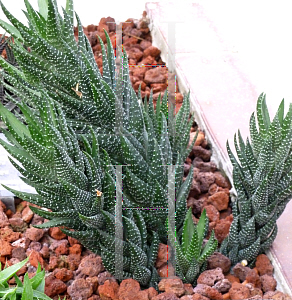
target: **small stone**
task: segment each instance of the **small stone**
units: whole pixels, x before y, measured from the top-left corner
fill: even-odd
[[[215,179],[215,183],[219,186],[223,188],[227,188],[229,189],[231,188],[231,184],[230,184],[228,179],[223,176],[220,172],[216,172],[214,173]]]
[[[81,255],[82,251],[82,245],[78,244],[74,244],[73,246],[69,247],[69,254],[77,254]]]
[[[279,291],[269,291],[264,294],[263,299],[266,299],[271,300],[269,299],[276,300],[292,300],[292,297]]]
[[[24,248],[20,247],[17,247],[13,249],[12,252],[12,256],[13,258],[17,258],[20,261],[22,261],[27,258],[26,252]]]
[[[262,289],[264,293],[271,291],[275,291],[277,284],[277,282],[272,276],[265,274],[261,276],[260,275],[260,280],[262,285]]]
[[[247,275],[250,270],[250,268],[244,266],[239,263],[238,263],[234,266],[233,271],[234,275],[239,278],[241,282],[245,281]]]
[[[155,265],[156,268],[160,268],[163,264],[167,263],[168,259],[168,246],[165,244],[160,243],[159,245],[157,257]]]
[[[144,50],[153,45],[152,44],[151,42],[146,40],[142,40],[140,44],[140,47]]]
[[[20,232],[15,232],[9,227],[5,227],[0,229],[0,239],[3,239],[1,240],[9,242],[11,243],[16,241],[20,238],[21,234]]]
[[[60,280],[55,278],[53,275],[50,275],[45,278],[45,294],[50,297],[53,297],[59,294],[61,294],[67,290],[67,287],[65,283]]]
[[[210,196],[207,201],[208,204],[211,204],[216,207],[218,211],[220,211],[224,210],[228,208],[229,200],[229,196],[224,192],[220,192],[220,191]]]
[[[222,294],[217,291],[216,289],[204,284],[197,284],[197,286],[193,289],[194,293],[197,293],[202,295],[212,300],[223,300],[223,298]]]
[[[27,223],[25,223],[23,219],[19,217],[14,217],[9,219],[9,222],[13,230],[17,232],[24,232],[27,228],[28,227]]]
[[[223,274],[222,269],[217,267],[216,269],[208,270],[205,271],[201,273],[197,280],[197,283],[200,284],[205,284],[210,286],[214,286],[216,282],[220,281],[224,279],[224,275]]]
[[[108,300],[108,299],[113,300],[118,300],[118,296],[119,286],[117,282],[113,281],[106,280],[102,286],[101,284],[98,288],[98,292],[101,298],[101,299]]]
[[[11,244],[14,247],[21,247],[25,249],[25,250],[29,247],[30,241],[28,238],[24,237],[21,238],[15,241]]]
[[[38,241],[43,237],[44,233],[43,229],[39,229],[34,227],[31,227],[26,230],[25,236],[28,238],[32,241]]]
[[[42,267],[46,266],[45,265],[45,263],[40,253],[35,251],[36,250],[33,250],[29,252],[29,261],[31,265],[37,268],[39,262]]]
[[[5,212],[0,210],[0,228],[4,228],[5,226],[9,226],[10,224],[10,223],[7,216]]]
[[[250,269],[247,274],[246,276],[246,280],[248,283],[252,283],[256,288],[261,288],[261,281],[259,276],[255,270],[254,269]]]
[[[208,205],[203,208],[204,209],[206,209],[206,213],[208,217],[210,222],[217,222],[219,219],[219,213],[217,209],[212,205]]]
[[[214,229],[215,232],[215,236],[219,243],[221,244],[228,235],[229,233],[229,231],[232,221],[231,221],[227,218],[223,219],[218,220]]]
[[[211,172],[199,172],[196,177],[196,181],[199,182],[200,186],[200,189],[202,193],[208,192],[208,191],[210,187],[214,182],[215,178],[214,179],[214,174]]]
[[[43,258],[49,258],[50,256],[50,252],[49,248],[47,244],[44,244],[41,250],[40,251],[41,254]]]
[[[67,237],[65,233],[63,233],[59,227],[52,227],[54,228],[49,228],[49,235],[53,238],[57,240],[61,240],[66,238]]]
[[[173,293],[169,292],[166,292],[162,293],[152,298],[151,300],[179,300],[179,298]]]
[[[144,81],[146,84],[155,83],[166,83],[167,79],[165,72],[166,72],[163,67],[155,67],[153,68],[149,68],[149,70],[147,70],[145,74]]]
[[[196,157],[193,162],[194,167],[198,168],[200,171],[201,172],[213,172],[217,170],[217,167],[215,163],[213,162],[203,162],[201,158],[197,157]],[[216,186],[218,187],[217,184]],[[209,191],[210,193],[210,190]]]
[[[248,299],[250,296],[250,292],[248,288],[242,284],[238,283],[233,283],[231,289],[230,288],[229,293],[231,300],[237,300]]]
[[[71,247],[75,244],[80,244],[78,240],[72,237],[68,236],[68,240]]]
[[[98,277],[96,276],[92,276],[94,277],[87,277],[86,280],[88,282],[91,284],[93,291],[93,293],[97,293],[96,292],[98,293],[98,290],[97,289],[99,284],[98,283]]]
[[[34,214],[30,208],[31,207],[27,206],[23,209],[22,214],[22,219],[27,223],[29,223],[32,219],[34,215]]]
[[[186,283],[184,283],[185,295],[192,295],[194,293],[193,290],[192,284]]]
[[[272,276],[273,274],[274,269],[268,257],[264,254],[261,254],[257,256],[256,263],[256,267],[258,271],[260,276],[267,274]]]
[[[230,259],[222,254],[218,252],[214,252],[208,259],[207,261],[208,265],[208,269],[214,269],[218,267],[221,268],[222,272],[225,274],[226,274],[230,271],[231,263]]]
[[[219,292],[223,294],[223,293],[227,293],[231,287],[232,285],[228,279],[223,279],[219,281],[215,283],[216,284],[212,287],[214,288],[219,291]]]
[[[66,263],[68,264],[68,268],[73,271],[77,269],[78,269],[79,265],[81,261],[81,255],[75,254],[69,254],[66,259]]]
[[[240,279],[237,277],[231,274],[228,274],[224,277],[227,279],[231,282],[232,285],[234,282],[240,283]]]
[[[13,248],[10,243],[6,241],[0,240],[0,256],[10,256],[12,254],[12,250]]]
[[[179,278],[174,278],[172,279],[162,279],[162,281],[165,281],[164,286],[165,293],[166,292],[174,293],[177,297],[184,295],[185,291],[185,289],[182,280]],[[158,286],[159,288],[159,285]]]
[[[211,155],[211,151],[203,148],[202,146],[194,146],[192,152],[195,157],[199,157],[203,159],[203,161],[210,161]],[[214,180],[215,182],[215,179]]]
[[[151,56],[155,58],[156,58],[160,55],[161,51],[156,47],[154,46],[150,46],[149,48],[148,46],[146,50],[145,48],[143,55],[144,57]]]
[[[69,270],[65,268],[60,269],[58,268],[56,269],[55,269],[53,273],[55,277],[56,278],[62,280],[64,282],[66,282],[72,279],[73,277],[73,271]]]
[[[85,275],[92,276],[97,276],[100,272],[104,271],[104,267],[102,263],[101,257],[97,255],[92,254],[88,256],[86,256],[82,259],[78,269],[79,270]]]
[[[112,281],[116,281],[116,280],[108,271],[104,271],[104,272],[99,273],[97,277],[98,279],[98,283],[99,285],[103,285],[104,284],[106,280]]]

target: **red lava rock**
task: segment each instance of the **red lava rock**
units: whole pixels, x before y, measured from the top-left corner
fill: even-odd
[[[87,26],[87,30],[88,32],[92,32],[97,30],[97,26],[92,24],[91,24]]]
[[[231,221],[227,219],[221,219],[217,221],[214,231],[215,231],[215,236],[219,243],[221,244],[226,237],[228,236],[230,227],[232,222],[233,221]]]
[[[73,273],[74,272],[65,268],[60,269],[58,268],[56,269],[55,269],[53,273],[55,277],[56,278],[64,282],[66,282],[72,279],[74,275]]]
[[[199,157],[203,159],[203,161],[210,161],[211,155],[211,151],[203,148],[202,146],[194,146],[192,151],[195,157]],[[215,182],[215,177],[214,180]]]
[[[16,213],[21,213],[23,210],[27,205],[27,201],[21,201],[16,207]]]
[[[242,284],[238,283],[234,282],[236,283],[233,283],[231,288],[229,291],[229,293],[231,300],[237,300],[248,299],[250,296],[250,291],[247,287]]]
[[[10,224],[7,216],[5,212],[4,211],[2,206],[0,206],[0,228],[2,228],[6,226],[9,226]]]
[[[211,286],[215,285],[215,283],[219,281],[224,279],[224,276],[221,268],[217,267],[216,269],[208,270],[205,271],[201,273],[197,280],[197,283],[201,284],[205,284]]]
[[[205,136],[203,132],[201,131],[199,131],[199,132],[195,141],[194,147],[195,146],[200,146],[205,139]],[[197,132],[191,132],[190,134],[190,138],[188,146],[189,147],[193,141],[193,140],[196,136]]]
[[[174,269],[172,265],[170,264],[172,263],[166,263],[164,264],[160,267],[159,267],[157,271],[158,271],[159,276],[162,278],[166,278],[170,275],[168,274],[174,274]]]
[[[273,267],[268,257],[264,254],[259,254],[256,260],[256,267],[258,271],[260,276],[267,274],[268,275],[273,275],[274,268]]]
[[[52,255],[51,257],[50,255],[50,258],[48,268],[49,271],[53,271],[54,269],[58,268],[59,264],[59,261],[57,256]]]
[[[72,246],[75,244],[80,244],[78,240],[72,237],[68,236],[68,240],[71,247]]]
[[[184,283],[185,295],[190,295],[194,294],[192,284],[186,283]]]
[[[179,297],[183,295],[185,292],[184,284],[180,278],[165,278],[160,281],[158,285],[159,291],[163,291],[167,292],[172,293]]]
[[[222,300],[223,298],[222,294],[217,291],[216,289],[204,284],[197,284],[197,286],[193,289],[194,293],[197,293],[202,295],[212,300]]]
[[[13,249],[10,243],[6,241],[0,240],[0,256],[10,256],[12,253],[12,249]]]
[[[211,269],[220,268],[224,274],[226,274],[230,271],[231,263],[230,259],[222,254],[218,252],[214,252],[208,259],[207,261],[208,265],[208,269]]]
[[[277,284],[276,280],[271,276],[266,274],[260,276],[260,280],[262,285],[262,289],[264,293],[271,291],[275,291]]]
[[[133,77],[137,77],[138,79],[143,81],[146,71],[150,69],[149,67],[141,66],[136,66],[132,68],[131,67],[132,71],[133,74],[132,75]]]
[[[132,279],[126,279],[121,282],[120,287],[118,293],[119,300],[136,300],[134,299],[148,300],[148,292],[146,291],[140,291],[140,285],[136,280]]]
[[[169,292],[166,292],[162,293],[152,298],[151,300],[179,300],[179,298],[173,293]]]
[[[217,222],[219,219],[219,213],[217,209],[212,205],[208,205],[203,208],[204,209],[206,209],[206,213],[208,217],[210,222]]]
[[[290,296],[279,291],[270,291],[266,293],[265,293],[263,297],[263,299],[267,299],[280,300],[290,300],[292,299],[291,296]]]
[[[25,249],[26,250],[28,248],[31,241],[27,238],[23,237],[15,241],[11,244],[14,247],[21,247]]]
[[[150,86],[153,91],[153,93],[162,92],[166,90],[167,88],[167,84],[163,83],[152,83],[154,84],[150,84]]]
[[[146,50],[145,48],[143,55],[144,57],[151,56],[155,58],[159,56],[161,52],[157,47],[153,46],[149,46],[149,48],[148,46]]]
[[[67,255],[69,253],[68,242],[67,240],[63,240],[65,241],[59,245],[59,246],[54,249],[56,250],[54,250],[57,256],[60,255]]]
[[[232,285],[228,279],[223,279],[219,281],[215,283],[216,284],[212,287],[214,288],[220,292],[220,293],[224,293],[228,292]]]
[[[98,281],[98,277],[96,276],[92,277],[87,277],[86,280],[92,287],[93,291],[93,293],[97,293],[96,292],[98,293],[98,290],[97,289],[99,284]]]
[[[231,282],[232,285],[234,282],[240,283],[240,279],[237,277],[231,274],[228,274],[224,277],[227,279]]]
[[[73,246],[69,247],[69,254],[77,254],[81,255],[82,251],[82,245],[78,244],[74,244]]]
[[[78,269],[79,265],[81,261],[81,255],[75,254],[69,254],[66,259],[66,263],[68,264],[68,268],[73,271],[77,269]]]
[[[129,59],[133,59],[137,61],[137,62],[141,60],[140,59],[144,56],[143,55],[142,51],[137,48],[131,47],[133,48],[130,48],[127,52],[127,54]]]
[[[200,184],[197,180],[193,178],[191,186],[189,195],[190,197],[194,197],[194,198],[199,196],[201,193]]]
[[[9,219],[9,222],[13,230],[17,232],[24,232],[27,228],[28,227],[27,223],[25,223],[23,219],[19,217],[13,217]]]
[[[11,243],[16,241],[20,238],[21,234],[20,232],[14,232],[11,228],[7,227],[5,227],[0,229],[0,239],[3,239],[1,240],[9,242]]]
[[[229,189],[231,188],[231,184],[230,184],[228,179],[223,176],[220,172],[216,172],[214,173],[215,177],[215,183],[219,186],[223,188],[227,188]]]
[[[141,83],[141,90],[143,90],[143,92],[146,88],[146,84],[142,81],[139,81],[135,82],[135,83],[133,87],[134,87],[134,90],[138,90]]]
[[[50,251],[48,245],[45,243],[40,251],[41,254],[43,258],[49,258],[50,254]]]
[[[35,213],[30,223],[30,225],[38,225],[43,223],[44,222],[44,218],[40,216],[39,216],[36,214]]]
[[[140,47],[144,50],[153,45],[152,44],[151,42],[146,40],[142,40],[140,44]]]
[[[15,258],[19,259],[19,261],[21,261],[27,258],[26,252],[25,249],[21,247],[16,247],[18,248],[14,248],[12,251],[12,257]]]
[[[117,282],[113,281],[106,280],[102,286],[101,284],[98,288],[98,292],[102,300],[103,299],[117,300],[119,299],[118,296],[119,286]]]
[[[106,280],[112,281],[116,281],[116,280],[108,271],[104,271],[104,272],[99,273],[97,277],[98,279],[98,283],[99,285],[103,285],[104,284]]]
[[[246,276],[246,280],[248,283],[252,283],[253,284],[255,288],[261,288],[261,281],[259,276],[255,270],[254,269],[250,269],[247,274]]]
[[[144,82],[148,84],[151,83],[165,83],[167,78],[166,79],[165,71],[162,69],[165,67],[153,67],[155,68],[150,68],[145,74],[144,78]]]
[[[149,66],[157,65],[157,63],[155,59],[155,58],[152,57],[152,56],[148,56],[144,58],[137,64],[140,65],[151,65]]]
[[[25,236],[28,238],[32,241],[38,241],[43,237],[44,233],[43,229],[40,229],[33,227],[29,228],[28,228],[25,233]]]
[[[88,256],[86,256],[82,259],[78,269],[84,274],[90,276],[97,276],[100,272],[104,271],[104,267],[102,263],[101,257],[97,255],[92,254]]]
[[[170,253],[168,253],[168,246],[164,244],[160,243],[159,245],[157,258],[156,261],[156,265],[155,263],[156,268],[158,268],[162,266],[163,264],[167,263],[168,259],[168,254],[170,259]]]
[[[223,211],[221,210],[227,209],[229,202],[229,196],[224,192],[220,192],[220,191],[214,194],[209,197],[207,203],[210,204],[211,204],[216,207],[218,211]]]
[[[214,182],[215,181],[214,174],[211,172],[199,172],[196,177],[197,182],[199,182],[200,186],[201,193],[203,193],[208,192],[209,188]]]
[[[248,289],[249,287],[250,292],[250,296],[251,298],[257,296],[257,297],[259,296],[261,300],[263,296],[263,293],[261,289],[262,288],[257,288],[251,283],[246,283],[245,285]]]
[[[23,209],[22,214],[22,219],[27,223],[29,223],[32,219],[34,215],[34,214],[30,208],[31,207],[27,206]]]
[[[37,268],[38,266],[38,264],[39,262],[42,267],[46,266],[45,265],[45,263],[40,253],[35,251],[36,250],[32,250],[31,252],[30,250],[29,257],[29,261],[31,265]]]
[[[246,279],[246,277],[248,273],[251,269],[248,267],[246,267],[242,265],[239,263],[237,263],[233,268],[233,272],[235,276],[239,278],[241,282],[245,281]]]
[[[200,171],[201,172],[213,172],[217,170],[216,164],[213,162],[203,162],[201,158],[197,157],[196,157],[193,162],[194,167],[198,168]],[[217,190],[211,194],[211,195],[218,191],[218,186],[215,184],[214,184],[217,188]],[[209,192],[210,194],[210,191]]]
[[[57,279],[52,275],[50,275],[45,278],[45,294],[50,297],[53,297],[59,294],[61,294],[67,290],[67,288],[66,284],[61,281],[62,280]]]
[[[49,235],[53,238],[57,240],[61,240],[67,237],[66,234],[63,233],[59,227],[51,227],[53,228],[49,228]]]

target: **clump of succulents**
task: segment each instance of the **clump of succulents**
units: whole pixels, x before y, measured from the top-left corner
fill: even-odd
[[[167,242],[167,231],[165,225],[169,200],[168,193],[173,189],[176,202],[177,227],[181,229],[186,212],[186,201],[192,179],[192,170],[183,182],[183,163],[189,151],[188,144],[191,125],[189,95],[186,96],[179,112],[174,116],[174,107],[168,103],[166,93],[163,99],[159,98],[155,110],[151,96],[148,104],[137,97],[130,83],[126,52],[120,52],[121,64],[117,73],[113,48],[108,39],[107,52],[102,43],[103,59],[103,77],[99,72],[87,39],[84,35],[80,21],[76,14],[79,32],[77,43],[73,33],[73,2],[68,0],[62,18],[57,10],[55,0],[48,0],[47,8],[37,13],[26,0],[28,27],[23,25],[9,13],[1,3],[2,9],[13,25],[0,21],[0,25],[13,36],[15,42],[10,44],[19,65],[19,69],[0,58],[0,63],[3,68],[4,87],[18,96],[16,100],[8,96],[20,108],[23,115],[20,120],[0,104],[0,114],[8,129],[4,132],[9,143],[0,142],[15,160],[10,160],[22,175],[22,180],[35,188],[38,194],[24,193],[5,187],[22,199],[50,210],[31,207],[32,210],[50,221],[37,227],[65,226],[64,232],[77,239],[94,252],[101,255],[106,269],[120,279],[135,278],[143,287],[152,286],[156,287],[159,277],[154,266],[160,241]],[[123,187],[122,192],[123,202],[122,213],[116,210],[116,202],[118,195],[116,175],[120,170],[122,166]],[[116,232],[122,230],[122,235],[117,237]],[[24,49],[23,42],[30,50]],[[114,217],[118,213],[121,219]]]
[[[252,266],[258,254],[262,253],[270,247],[277,234],[277,226],[276,221],[282,213],[292,196],[292,111],[291,103],[288,112],[284,117],[284,101],[282,101],[273,120],[271,122],[266,104],[266,98],[264,94],[261,94],[258,99],[256,109],[257,123],[254,112],[250,119],[250,135],[251,141],[247,138],[246,142],[244,142],[239,130],[238,133],[238,143],[235,135],[234,140],[234,144],[238,159],[234,156],[227,142],[228,153],[233,166],[233,180],[237,195],[233,208],[234,221],[232,223],[228,237],[223,242],[221,246],[221,252],[229,257],[234,264],[245,259]]]
[[[187,213],[183,225],[182,236],[175,235],[173,229],[169,228],[170,235],[169,235],[171,244],[174,248],[176,253],[176,260],[175,262],[176,274],[186,283],[196,284],[197,277],[207,268],[207,258],[212,255],[217,248],[218,242],[215,238],[214,230],[212,230],[210,237],[207,243],[204,244],[204,238],[207,236],[209,227],[209,220],[205,208],[203,211],[197,225],[195,225],[192,216],[192,211],[190,207]]]

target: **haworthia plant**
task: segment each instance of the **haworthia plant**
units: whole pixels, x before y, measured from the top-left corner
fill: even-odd
[[[26,126],[21,122],[0,103],[0,114],[9,130],[4,131],[9,143],[0,140],[1,144],[16,161],[9,159],[22,175],[21,179],[35,188],[38,194],[25,193],[7,187],[6,188],[22,199],[47,209],[31,207],[34,212],[50,220],[43,224],[35,227],[42,228],[60,226],[65,226],[64,233],[76,238],[92,251],[102,256],[104,267],[114,275],[119,266],[115,266],[115,245],[120,244],[121,254],[119,258],[122,278],[135,278],[143,287],[152,286],[156,288],[159,277],[154,266],[158,251],[159,239],[156,232],[149,233],[140,211],[123,210],[123,221],[115,220],[115,173],[107,153],[99,150],[99,146],[94,131],[92,131],[92,142],[87,143],[83,152],[80,147],[76,135],[67,123],[62,111],[58,104],[53,102],[45,92],[45,90],[33,96],[38,109],[34,111],[25,104],[25,99],[19,104]],[[117,226],[123,229],[123,236],[118,239],[115,238],[115,230]],[[125,195],[123,201],[128,201]]]
[[[181,237],[175,235],[173,229],[169,228],[171,245],[175,248],[176,256],[175,266],[176,270],[176,275],[182,279],[184,283],[191,283],[192,285],[196,285],[196,281],[199,275],[206,269],[208,257],[212,255],[217,248],[218,242],[215,238],[214,230],[213,230],[207,243],[203,243],[209,228],[209,220],[205,208],[203,211],[197,225],[194,225],[191,207],[187,213],[183,224],[183,228]]]
[[[246,142],[244,142],[239,130],[238,133],[238,142],[235,134],[234,141],[235,148],[237,155],[237,160],[232,152],[227,141],[227,148],[229,156],[233,166],[233,176],[234,186],[238,195],[233,206],[233,212],[234,220],[231,225],[229,235],[223,242],[221,246],[221,252],[229,256],[233,264],[246,259],[250,265],[254,264],[255,259],[259,253],[262,253],[270,247],[274,240],[277,234],[277,226],[276,221],[282,213],[292,196],[292,104],[284,118],[284,100],[282,101],[272,122],[270,119],[266,103],[266,96],[262,93],[258,99],[256,109],[257,123],[254,112],[250,119],[250,134],[251,142],[248,137]]]
[[[174,116],[172,104],[168,112],[167,92],[163,99],[159,98],[155,111],[151,96],[148,104],[142,105],[142,101],[135,93],[130,82],[127,56],[125,52],[118,51],[120,58],[120,70],[116,73],[116,68],[114,52],[109,36],[105,31],[107,42],[107,50],[101,40],[103,64],[103,74],[101,75],[95,61],[90,45],[77,15],[78,37],[78,43],[75,39],[73,29],[73,4],[71,0],[67,0],[66,9],[63,9],[63,19],[59,13],[55,0],[48,0],[48,11],[38,14],[31,6],[27,0],[24,0],[27,8],[28,28],[12,16],[1,2],[2,9],[13,26],[9,26],[4,22],[0,21],[0,25],[8,31],[14,38],[14,43],[10,44],[21,70],[7,64],[1,57],[0,62],[5,71],[3,75],[10,85],[5,85],[21,98],[26,97],[26,104],[35,109],[35,101],[31,94],[32,90],[44,89],[49,96],[63,108],[67,122],[84,144],[90,143],[92,138],[91,130],[93,130],[101,148],[106,150],[114,165],[123,165],[123,192],[128,198],[129,208],[140,208],[148,228],[158,231],[160,238],[166,242],[166,232],[163,228],[167,213],[168,201],[168,187],[174,182],[169,182],[169,178],[174,178],[175,182],[175,193],[177,209],[177,226],[181,226],[186,212],[186,200],[192,180],[192,169],[187,178],[183,183],[183,164],[189,152],[188,143],[192,120],[189,116],[190,112],[189,95],[185,96],[183,104],[178,114]],[[175,178],[168,175],[169,171],[171,165],[175,165]],[[30,52],[23,48],[23,43],[30,48]],[[154,208],[150,215],[147,208]]]

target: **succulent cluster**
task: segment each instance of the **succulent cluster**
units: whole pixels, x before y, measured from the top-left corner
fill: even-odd
[[[253,265],[258,254],[263,252],[269,248],[277,235],[277,226],[276,221],[282,213],[292,196],[292,152],[292,105],[290,104],[289,110],[284,118],[284,101],[282,101],[273,120],[271,122],[266,104],[266,98],[263,93],[258,98],[256,111],[257,117],[257,123],[254,112],[250,119],[250,131],[251,143],[248,138],[245,144],[239,131],[238,130],[238,142],[235,134],[234,143],[238,159],[237,161],[227,142],[228,153],[233,166],[233,176],[234,186],[237,192],[237,197],[233,207],[233,212],[234,220],[231,225],[229,235],[223,242],[221,246],[221,252],[229,257],[234,264],[242,260],[247,260],[249,265]]]
[[[7,127],[5,134],[9,143],[0,142],[17,162],[11,159],[12,164],[20,171],[22,180],[36,189],[37,194],[24,193],[5,187],[18,197],[47,209],[31,207],[34,212],[51,221],[37,227],[65,226],[64,233],[76,238],[92,251],[102,256],[104,267],[119,279],[134,278],[144,287],[152,286],[156,288],[159,277],[154,266],[157,255],[159,242],[166,242],[168,234],[166,225],[170,206],[175,208],[176,225],[179,236],[183,231],[183,224],[186,214],[186,202],[193,176],[192,169],[183,181],[183,164],[193,144],[188,147],[191,125],[189,94],[185,96],[181,109],[175,115],[173,105],[167,101],[167,93],[158,99],[155,110],[152,98],[143,100],[134,92],[130,81],[126,52],[118,51],[120,65],[116,67],[114,50],[106,32],[107,50],[101,40],[103,63],[103,75],[99,70],[77,14],[78,43],[73,35],[73,2],[68,0],[62,18],[57,10],[56,0],[40,1],[40,12],[36,12],[26,0],[28,27],[24,26],[8,12],[1,2],[2,10],[13,25],[0,21],[0,25],[13,36],[14,42],[10,44],[17,61],[19,68],[13,66],[0,57],[0,64],[3,68],[4,87],[17,95],[17,99],[6,96],[21,109],[22,115],[17,117],[0,104],[0,114]],[[187,278],[196,278],[194,274],[190,268]],[[201,243],[195,243],[198,247],[201,254]],[[122,195],[122,205],[117,204]]]
[[[207,268],[207,258],[212,255],[217,248],[218,242],[215,238],[214,230],[213,230],[207,243],[204,244],[204,239],[207,235],[209,226],[209,220],[205,208],[203,211],[197,225],[194,224],[191,207],[187,213],[185,218],[181,237],[176,238],[173,230],[169,227],[170,236],[170,241],[176,252],[176,274],[186,283],[196,284],[197,277]]]

